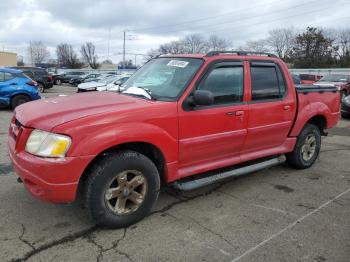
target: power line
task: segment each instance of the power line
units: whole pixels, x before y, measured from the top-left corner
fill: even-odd
[[[240,21],[246,20],[250,20],[253,18],[250,16],[246,16],[239,19],[235,19],[232,21],[218,23],[206,25],[197,25],[190,27],[190,30],[193,30],[195,28],[201,28],[205,27],[207,30],[207,28],[216,27],[219,25],[227,24],[231,24],[236,23]],[[288,8],[286,8],[275,10],[272,12],[254,16],[254,18],[259,17],[264,17],[274,15],[275,13],[279,13],[283,12],[299,7],[303,6],[308,5],[314,2],[320,2],[317,0],[311,0],[313,1],[304,2],[303,4],[299,4]],[[165,34],[177,32],[181,31],[185,31],[182,29],[175,29],[177,30],[162,31],[158,31],[155,33],[160,33]],[[319,10],[315,10],[318,11],[323,10],[325,9],[321,9]],[[331,2],[332,6],[334,6],[333,2],[332,4]],[[315,11],[310,11],[313,12]]]

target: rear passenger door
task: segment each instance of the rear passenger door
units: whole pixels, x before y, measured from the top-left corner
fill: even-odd
[[[295,92],[288,91],[287,82],[282,73],[281,67],[277,64],[269,62],[255,62],[253,61],[249,63],[251,84],[250,89],[249,114],[247,133],[247,138],[241,154],[252,152],[256,153],[260,150],[281,146],[285,141],[291,128],[294,119],[296,107]]]

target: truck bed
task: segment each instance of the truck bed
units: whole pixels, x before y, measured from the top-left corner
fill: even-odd
[[[335,126],[340,116],[340,94],[336,87],[330,86],[304,85],[296,85],[295,87],[297,95],[297,109],[296,118],[294,122],[295,123],[290,134],[292,136],[298,136],[298,135],[305,123],[304,119],[310,119],[315,116],[315,117],[320,116],[318,121],[325,121],[325,130]]]

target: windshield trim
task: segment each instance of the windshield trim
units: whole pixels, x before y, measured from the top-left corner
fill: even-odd
[[[175,56],[161,56],[159,57],[153,58],[148,61],[141,67],[137,70],[141,70],[140,69],[151,61],[157,59],[166,59],[170,58],[179,59],[179,58],[186,59],[192,59],[201,60],[201,64],[199,66],[197,70],[195,70],[193,74],[188,79],[184,85],[184,86],[177,96],[173,97],[168,97],[156,96],[153,94],[152,94],[156,99],[157,101],[172,102],[179,101],[179,100],[183,94],[187,89],[190,84],[201,69],[203,67],[205,60],[205,59],[201,57],[197,57]],[[120,93],[122,94],[129,95],[126,93]],[[131,78],[130,76],[129,80]],[[140,98],[142,98],[141,95]],[[148,98],[143,98],[146,99]]]

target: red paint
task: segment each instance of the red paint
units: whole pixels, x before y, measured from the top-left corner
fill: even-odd
[[[186,55],[186,57],[202,58],[205,62],[202,67],[177,102],[152,101],[114,93],[94,92],[54,98],[24,104],[15,111],[15,116],[11,123],[8,141],[10,156],[16,171],[22,179],[27,189],[35,196],[51,202],[69,202],[75,199],[80,177],[91,161],[102,152],[109,148],[129,142],[145,142],[153,145],[161,151],[165,160],[165,181],[171,182],[187,176],[267,156],[286,153],[293,150],[297,137],[304,125],[314,116],[323,116],[326,120],[327,129],[333,127],[339,118],[339,93],[319,93],[297,94],[287,68],[280,59],[268,57],[253,56],[220,55],[209,57],[198,55]],[[241,104],[188,111],[184,109],[183,104],[208,66],[217,60],[244,61],[244,98]],[[250,60],[270,61],[279,65],[285,77],[288,92],[283,99],[253,103],[251,97]],[[50,159],[33,156],[24,150],[27,139],[34,128],[67,135],[72,138],[72,145],[64,159]],[[23,126],[18,129],[14,123],[15,117]],[[14,131],[17,136],[16,141],[13,135]]]

